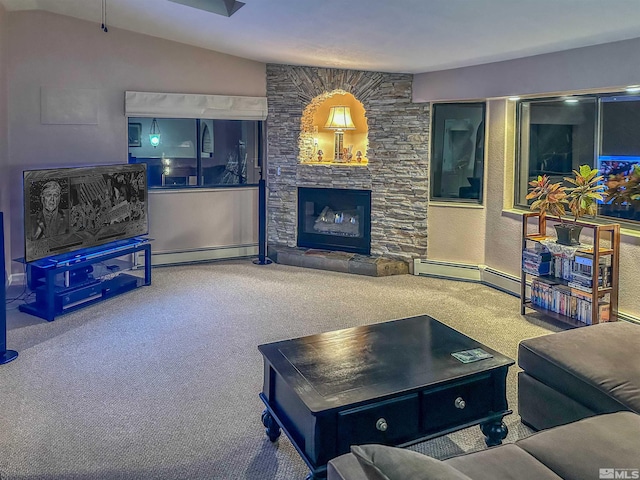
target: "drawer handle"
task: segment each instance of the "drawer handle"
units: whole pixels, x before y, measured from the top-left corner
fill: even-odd
[[[378,429],[380,431],[384,432],[387,430],[388,426],[386,420],[383,418],[381,418],[377,420],[376,425],[376,429]]]
[[[454,402],[455,407],[459,409],[463,409],[466,407],[466,403],[461,397],[457,397]]]

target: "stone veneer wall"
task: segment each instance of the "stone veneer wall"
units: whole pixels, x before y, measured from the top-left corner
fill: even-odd
[[[267,215],[268,219],[267,240],[270,249],[280,246],[296,247],[297,237],[297,186],[335,188],[371,189],[372,202],[371,255],[410,261],[414,258],[426,256],[427,236],[429,105],[411,103],[413,75],[267,64],[267,92],[268,104],[267,131],[267,182],[268,186]],[[340,88],[354,95],[364,106],[369,126],[368,166],[299,164],[298,143],[304,109],[315,97]]]

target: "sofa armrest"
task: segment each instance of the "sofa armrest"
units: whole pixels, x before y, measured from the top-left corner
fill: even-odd
[[[368,480],[358,461],[354,455],[350,453],[335,458],[329,461],[327,467],[327,480]]]

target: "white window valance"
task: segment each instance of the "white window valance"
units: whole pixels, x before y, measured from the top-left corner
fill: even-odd
[[[225,119],[230,120],[265,120],[267,116],[267,97],[261,97],[213,95],[161,93],[125,91],[125,115],[133,117],[189,118]]]

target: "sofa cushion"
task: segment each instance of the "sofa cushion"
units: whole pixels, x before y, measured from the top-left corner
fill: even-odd
[[[475,480],[561,480],[559,476],[525,451],[512,444],[507,444],[477,452],[453,457],[443,461]]]
[[[640,469],[640,416],[631,412],[619,412],[617,413],[593,417],[535,434],[527,438],[517,441],[516,445],[524,450],[565,480],[599,479],[599,470],[605,468],[628,469]]]
[[[327,479],[334,480],[368,480],[368,479],[355,455],[348,453],[349,454],[344,454],[330,460],[327,465]]]
[[[438,460],[413,451],[404,449],[371,444],[373,445],[352,446],[351,451],[356,457],[365,473],[368,480],[471,480],[467,476],[459,472],[454,468]]]
[[[524,340],[520,343],[518,353],[518,364],[530,376],[568,396],[575,399],[596,413],[607,413],[623,410],[629,410],[640,413],[640,332],[640,326],[626,322],[610,322]]]

